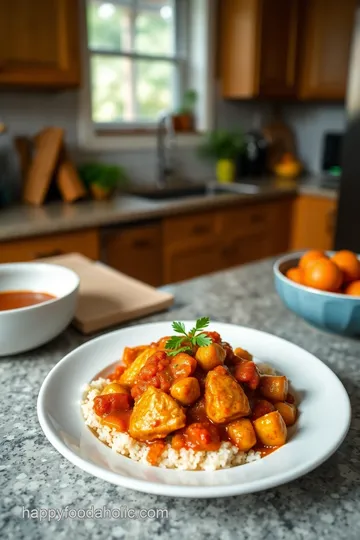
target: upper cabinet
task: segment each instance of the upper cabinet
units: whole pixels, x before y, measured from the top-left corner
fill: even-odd
[[[220,65],[222,92],[224,98],[249,98],[261,96],[268,97],[283,97],[295,95],[296,85],[296,66],[298,23],[298,0],[232,0],[221,0],[220,9],[221,28],[220,37]]]
[[[222,97],[235,99],[260,97],[279,98],[289,97],[302,99],[341,100],[345,97],[351,40],[355,18],[357,0],[221,0],[220,9],[221,26],[219,44],[221,87]]]
[[[80,83],[79,32],[78,0],[5,0],[0,2],[0,86],[22,86],[51,87],[60,88],[76,86]]]
[[[302,4],[302,19],[300,73],[299,90],[299,97],[306,99],[319,99],[340,100],[345,98],[352,33],[354,25],[357,0],[304,0]]]

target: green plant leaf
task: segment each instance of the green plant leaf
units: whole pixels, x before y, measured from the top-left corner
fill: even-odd
[[[193,344],[203,347],[204,346],[208,346],[212,343],[212,339],[204,334],[200,334],[196,336],[195,335],[192,341],[196,343]]]
[[[166,349],[171,349],[169,350],[176,349],[177,349],[182,346],[182,344],[184,340],[184,338],[180,336],[173,336],[169,338],[169,339],[166,343]]]
[[[210,321],[209,317],[203,317],[196,320],[196,331],[202,330],[210,325]]]
[[[182,334],[187,335],[184,323],[175,321],[172,323],[172,327],[174,331]]]
[[[175,350],[171,350],[168,352],[167,353],[168,356],[175,356],[180,353],[189,351],[193,351],[192,350],[190,346],[183,346],[185,347],[181,347]]]

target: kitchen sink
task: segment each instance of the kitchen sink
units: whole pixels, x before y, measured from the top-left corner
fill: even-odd
[[[156,201],[157,200],[168,200],[198,196],[207,196],[217,194],[222,194],[231,193],[245,195],[251,195],[259,192],[261,188],[257,185],[253,184],[242,184],[238,183],[234,184],[222,186],[218,184],[213,183],[205,185],[191,185],[183,186],[141,190],[132,191],[131,194],[143,198]]]

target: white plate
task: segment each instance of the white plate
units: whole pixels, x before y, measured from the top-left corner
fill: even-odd
[[[300,402],[297,426],[286,445],[259,461],[236,467],[212,472],[168,470],[137,463],[116,453],[99,441],[84,424],[80,408],[83,384],[91,381],[99,372],[120,358],[124,347],[149,343],[172,333],[170,322],[165,322],[130,327],[100,337],[83,345],[69,354],[53,368],[44,381],[39,394],[37,407],[40,424],[47,438],[56,449],[71,462],[91,474],[117,485],[149,493],[169,496],[205,498],[227,496],[249,493],[273,487],[290,481],[312,470],[333,454],[345,437],[349,427],[351,412],[348,396],[342,384],[330,369],[310,353],[282,339],[256,330],[223,323],[212,323],[209,329],[218,331],[223,339],[235,346],[241,346],[255,355],[257,361],[268,362],[289,378]],[[186,321],[187,328],[193,326],[194,321]]]

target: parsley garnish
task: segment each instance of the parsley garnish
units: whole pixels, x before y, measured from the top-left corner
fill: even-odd
[[[210,320],[207,316],[197,319],[195,327],[188,332],[186,332],[184,323],[174,321],[172,325],[173,330],[182,335],[178,336],[173,336],[167,341],[166,346],[167,354],[170,356],[174,356],[179,353],[183,352],[192,351],[195,346],[207,346],[212,343],[212,339],[202,332],[205,328],[209,326]]]

